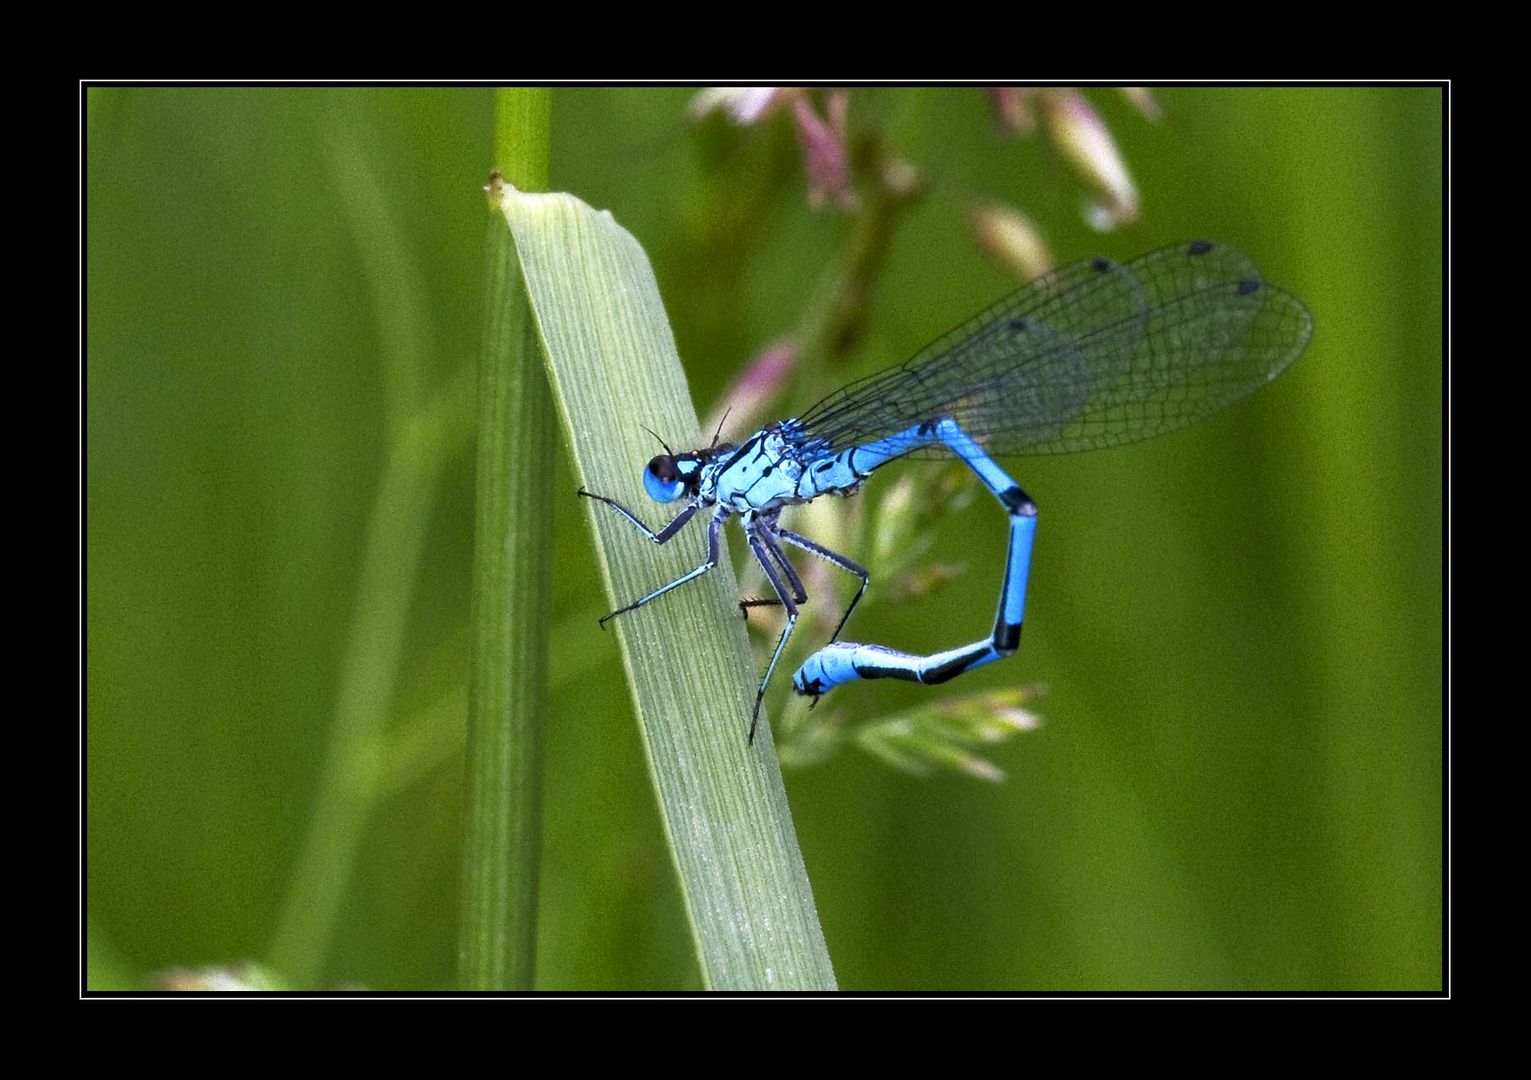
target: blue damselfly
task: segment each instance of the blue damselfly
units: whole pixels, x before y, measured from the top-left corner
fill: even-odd
[[[1155,251],[1127,264],[1096,257],[1065,266],[1029,284],[943,336],[905,363],[847,385],[796,417],[771,424],[742,441],[655,456],[642,472],[645,491],[660,504],[686,498],[687,506],[657,533],[617,501],[581,490],[580,494],[608,504],[658,545],[671,540],[699,511],[709,510],[706,559],[690,572],[602,618],[602,624],[708,572],[718,563],[720,529],[735,514],[776,598],[786,612],[786,622],[757,693],[748,737],[752,741],[763,695],[808,595],[782,544],[817,555],[860,579],[860,586],[827,644],[804,661],[792,678],[796,692],[815,697],[855,679],[896,678],[934,685],[1011,654],[1018,649],[1037,512],[1035,504],[994,459],[1014,455],[1063,453],[1114,446],[1174,431],[1212,415],[1273,379],[1299,355],[1312,334],[1312,316],[1297,298],[1265,282],[1249,258],[1227,246],[1198,240]],[[972,469],[1009,515],[1009,546],[996,620],[988,638],[924,656],[838,638],[871,579],[867,568],[779,524],[782,509],[829,494],[850,495],[879,467],[901,457],[955,455]]]

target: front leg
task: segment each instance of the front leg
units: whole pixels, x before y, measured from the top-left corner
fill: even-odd
[[[708,525],[708,553],[704,561],[690,572],[625,606],[608,613],[599,620],[602,627],[612,618],[642,606],[673,589],[701,576],[716,567],[719,556],[719,533],[722,525],[729,515],[729,510],[720,506],[715,511]],[[658,534],[650,534],[656,543],[662,544],[672,536],[697,508],[694,504],[676,518],[664,531]]]
[[[612,507],[644,535],[656,544],[664,544],[681,530],[699,508],[699,504],[693,503],[685,508],[660,531],[656,533],[643,522],[631,511],[615,500],[588,492],[582,486],[575,494],[604,503]]]

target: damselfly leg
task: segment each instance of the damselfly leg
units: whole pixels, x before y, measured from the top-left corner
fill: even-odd
[[[599,619],[601,626],[616,616],[636,609],[715,568],[719,557],[719,536],[722,525],[729,515],[724,507],[717,507],[708,523],[708,553],[703,562],[688,573],[629,604],[608,613]],[[674,537],[689,521],[700,507],[691,505],[681,512],[663,529],[656,533],[616,500],[590,493],[581,488],[578,494],[604,503],[612,507],[656,544],[664,544]]]
[[[757,520],[751,524],[748,534],[749,544],[788,617],[770,662],[758,688],[747,742],[752,744],[759,717],[760,708],[768,684],[798,618],[798,604],[806,602],[807,596],[800,579],[775,541],[769,525]],[[792,584],[792,593],[788,592],[772,560],[781,565]]]
[[[859,589],[842,615],[828,643],[832,644],[838,639],[852,612],[866,591],[869,584],[869,572],[850,559],[801,535],[776,526],[773,531],[774,539],[783,541],[815,555],[848,572],[857,576],[861,582]],[[780,599],[752,598],[739,601],[741,610],[747,620],[749,608],[764,606],[781,606]]]

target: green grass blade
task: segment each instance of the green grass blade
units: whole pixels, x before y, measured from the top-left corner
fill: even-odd
[[[704,983],[713,989],[833,989],[834,977],[793,828],[768,727],[764,721],[752,747],[745,740],[755,688],[753,664],[736,604],[735,577],[725,561],[716,571],[651,605],[618,618],[606,635],[590,625],[590,649],[620,651],[696,945]],[[501,201],[514,238],[548,365],[550,387],[571,444],[576,472],[587,489],[619,499],[658,522],[674,512],[644,500],[638,478],[642,463],[658,448],[640,424],[650,426],[676,444],[697,445],[697,420],[656,283],[643,249],[613,218],[568,195],[526,195],[507,188]],[[551,513],[586,513],[596,533],[601,573],[615,607],[694,566],[705,552],[705,523],[698,523],[659,550],[607,507],[568,492],[554,496]]]
[[[552,471],[545,466],[554,452],[554,418],[536,334],[508,230],[494,220],[488,240],[485,339],[479,383],[478,444],[467,790],[461,923],[459,933],[459,980],[472,989],[526,989],[534,982],[540,849],[543,719],[547,711],[547,626],[551,607]],[[524,187],[547,186],[551,99],[546,89],[506,89],[497,94],[496,164]]]

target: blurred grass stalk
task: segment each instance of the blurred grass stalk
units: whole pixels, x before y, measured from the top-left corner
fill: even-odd
[[[542,751],[548,700],[547,630],[551,607],[553,411],[535,329],[509,231],[497,216],[490,219],[486,261],[485,339],[480,368],[471,663],[468,726],[466,808],[458,969],[460,986],[471,989],[530,989],[534,979],[541,835]],[[509,88],[496,93],[496,171],[524,189],[547,188],[551,113],[548,89]]]
[[[398,684],[406,627],[430,514],[446,466],[461,450],[472,430],[473,370],[462,366],[439,388],[427,394],[419,377],[422,359],[436,351],[438,338],[426,298],[428,292],[401,228],[373,174],[362,147],[344,127],[333,128],[328,143],[330,173],[366,271],[378,329],[385,424],[385,461],[368,519],[353,611],[315,805],[269,949],[269,965],[288,986],[304,990],[318,985],[368,817],[390,781],[386,774],[389,721]]]
[[[713,989],[834,989],[834,977],[791,820],[767,722],[752,746],[745,743],[756,679],[730,569],[726,559],[711,573],[616,621],[606,636],[591,626],[589,648],[604,651],[619,646],[695,944],[703,985]],[[697,420],[658,287],[643,249],[607,212],[596,212],[573,196],[524,194],[507,185],[500,192],[547,362],[552,393],[570,442],[575,470],[587,489],[641,507],[638,474],[653,443],[641,425],[649,425],[681,446],[699,445]],[[660,550],[605,505],[581,500],[594,529],[602,576],[611,596],[623,603],[695,564],[706,528],[702,521]],[[539,508],[575,506],[572,491]],[[592,724],[616,718],[585,717]]]

